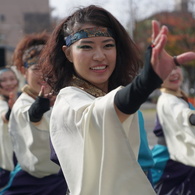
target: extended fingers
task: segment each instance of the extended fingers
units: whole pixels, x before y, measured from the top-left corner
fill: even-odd
[[[153,43],[160,31],[160,25],[158,21],[154,20],[152,22],[152,38],[151,36],[152,40],[152,44]]]
[[[160,55],[164,48],[166,44],[167,40],[167,36],[162,34],[162,36],[161,34],[158,38],[157,44],[156,42],[154,50],[158,50],[159,55]]]
[[[166,26],[162,26],[160,29],[160,24],[155,20],[152,21],[153,31],[152,37],[153,43],[153,48],[152,57],[151,61],[153,65],[158,64],[160,59],[165,46],[167,41],[168,28]]]
[[[51,93],[46,94],[46,97],[50,99],[51,98],[53,97],[53,91],[49,92]]]
[[[157,43],[153,49],[152,53],[152,57],[151,61],[153,65],[158,64],[160,59],[161,59],[162,52],[164,51],[164,48],[166,44],[167,40],[167,36],[163,35],[162,34],[159,38],[158,42]]]
[[[41,89],[38,95],[38,96],[43,97],[44,97],[44,86],[41,86]]]
[[[156,45],[161,41],[162,37],[163,36],[167,36],[168,32],[168,28],[166,26],[162,26],[160,31],[156,37],[153,41],[153,44]]]
[[[177,56],[177,60],[179,64],[184,64],[189,62],[195,60],[195,52],[186,52]]]

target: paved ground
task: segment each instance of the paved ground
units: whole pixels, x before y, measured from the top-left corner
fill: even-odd
[[[156,104],[146,102],[146,103],[143,104],[140,109],[142,112],[144,118],[145,128],[147,132],[148,139],[150,147],[153,147],[156,143],[157,140],[154,134],[153,135],[153,131],[155,120],[156,108]]]

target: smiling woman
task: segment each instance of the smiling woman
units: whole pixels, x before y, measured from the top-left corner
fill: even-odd
[[[183,76],[181,68],[179,67],[174,69],[163,83],[161,89],[162,94],[160,96],[157,102],[157,116],[156,125],[154,131],[155,134],[158,138],[158,144],[152,150],[155,161],[154,167],[152,171],[153,175],[154,187],[158,195],[168,194],[172,195],[179,194],[194,194],[195,192],[194,181],[195,183],[195,164],[194,160],[195,156],[195,146],[194,142],[195,136],[194,137],[195,127],[195,109],[188,101],[186,94],[182,91],[181,86],[182,86]]]
[[[4,187],[8,182],[9,181],[10,173],[14,168],[16,161],[13,150],[11,140],[11,138],[8,131],[8,124],[11,111],[12,107],[18,96],[18,85],[19,83],[15,73],[11,68],[1,68],[0,71],[0,188]]]
[[[68,36],[65,40],[67,46],[63,46],[63,50],[70,62],[74,64],[74,68],[76,73],[79,77],[84,78],[97,87],[101,88],[104,92],[108,92],[108,79],[112,73],[115,68],[116,60],[116,50],[115,41],[112,37],[110,32],[105,28],[98,28],[94,26],[90,25],[83,26],[84,30],[82,30],[72,35]],[[69,46],[72,45],[72,47]]]
[[[164,49],[166,43],[168,30],[166,26],[160,27],[157,21],[152,21],[153,31],[153,38],[155,46],[148,48],[144,68],[136,78],[142,64],[136,46],[125,29],[111,13],[104,9],[95,5],[91,5],[86,7],[77,9],[75,12],[63,20],[54,30],[41,56],[41,63],[43,70],[43,76],[58,95],[52,111],[50,123],[50,133],[51,139],[56,155],[52,156],[52,160],[56,162],[58,159],[67,183],[71,195],[89,195],[93,194],[102,195],[121,195],[138,194],[151,195],[155,193],[146,175],[149,177],[150,169],[153,162],[144,131],[143,125],[143,121],[138,110],[142,103],[145,102],[151,92],[155,89],[160,86],[162,82],[176,66],[172,57]],[[195,53],[190,52],[180,57],[178,55],[178,60],[181,64],[181,60],[188,61],[195,58]]]
[[[43,81],[39,63],[40,54],[48,40],[49,34],[42,32],[44,33],[32,34],[27,35],[20,40],[14,52],[13,62],[16,67],[26,77],[26,84],[22,89],[22,93],[14,104],[11,113],[9,123],[9,132],[10,134],[14,152],[16,156],[18,163],[11,175],[8,185],[1,189],[0,194],[6,195],[7,194],[40,194],[49,195],[58,194],[58,195],[66,193],[66,183],[62,174],[58,174],[60,167],[50,160],[50,146],[49,127],[50,109],[54,102],[51,93],[49,96],[50,87],[46,84]]]

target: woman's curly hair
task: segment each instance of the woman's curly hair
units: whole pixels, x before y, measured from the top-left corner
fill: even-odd
[[[44,31],[45,32],[31,34],[27,35],[25,35],[23,39],[20,40],[15,49],[12,60],[14,66],[16,66],[19,71],[23,74],[24,60],[24,55],[25,51],[32,47],[32,46],[41,45],[45,45],[48,39],[49,39],[49,35],[48,33]]]

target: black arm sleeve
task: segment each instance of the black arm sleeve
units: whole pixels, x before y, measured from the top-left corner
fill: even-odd
[[[189,118],[189,120],[190,124],[195,126],[195,114],[191,114]]]
[[[114,102],[118,109],[122,112],[126,114],[131,114],[137,111],[141,105],[141,104],[145,102],[150,94],[151,93],[157,88],[160,87],[163,81],[161,79],[154,71],[151,65],[150,61],[151,59],[152,48],[151,46],[147,48],[145,59],[145,64],[143,69],[140,75],[137,76],[132,82],[122,89],[117,92],[114,99]]]
[[[38,96],[34,103],[31,106],[29,110],[29,115],[31,123],[32,122],[39,122],[41,119],[43,115],[46,111],[50,110],[50,100],[47,98],[45,98]]]
[[[11,112],[11,108],[10,107],[5,115],[6,120],[9,121],[10,116]]]

